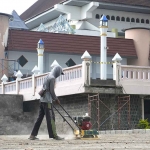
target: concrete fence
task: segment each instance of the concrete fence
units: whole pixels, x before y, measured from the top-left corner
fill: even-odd
[[[1,84],[0,85],[0,94],[19,94],[24,96],[24,99],[29,98],[29,100],[34,99],[39,99],[39,97],[38,93],[42,87],[43,84],[46,76],[47,76],[48,73],[38,75],[34,74],[30,77],[21,79],[17,79],[14,81],[8,82],[4,82]],[[82,63],[81,65],[71,66],[73,67],[64,68],[63,71],[65,75],[60,76],[56,81],[56,89],[63,86],[65,87],[67,83],[70,87],[78,82],[85,84],[82,82],[86,80],[82,77]],[[30,94],[30,98],[28,97]]]
[[[114,69],[117,69],[113,72],[116,72],[117,75],[116,80],[116,85],[118,86],[122,86],[124,89],[124,93],[131,94],[148,94],[149,96],[150,86],[150,67],[144,66],[136,66],[126,65],[122,65],[119,63],[115,65],[118,66]]]

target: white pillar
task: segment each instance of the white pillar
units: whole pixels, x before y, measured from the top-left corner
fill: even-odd
[[[33,72],[32,79],[32,95],[35,96],[36,86],[36,79],[35,79],[37,74],[38,74],[40,70],[39,70],[37,66],[35,66],[32,71]]]
[[[19,81],[23,78],[21,78],[23,75],[20,70],[16,73],[15,77],[16,76],[17,77],[16,80],[16,94],[19,94],[20,88],[20,86]]]
[[[85,52],[82,56],[81,59],[83,60],[82,63],[82,76],[84,85],[89,86],[91,83],[90,70],[91,62],[91,58],[90,54],[86,51]]]
[[[44,42],[40,39],[38,43],[37,49],[38,55],[38,67],[40,71],[39,74],[42,74],[43,72],[43,60],[44,46]]]
[[[144,120],[144,98],[142,96],[141,100],[142,108],[142,120]]]
[[[112,60],[113,62],[114,60],[113,67],[113,80],[116,80],[116,86],[119,86],[119,84],[121,77],[121,65],[120,61],[122,60],[121,56],[117,53],[116,54]]]
[[[1,77],[2,82],[1,86],[2,84],[2,93],[0,94],[5,94],[5,83],[7,83],[8,79],[6,75],[4,74],[2,78]]]
[[[108,21],[105,15],[104,14],[100,20],[100,25],[101,41],[101,52],[100,59],[101,57],[100,62],[101,62],[100,69],[100,79],[102,80],[106,80],[107,78],[107,35],[108,25]]]

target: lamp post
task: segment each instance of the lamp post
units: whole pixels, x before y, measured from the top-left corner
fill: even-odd
[[[38,67],[40,71],[39,70],[39,74],[42,74],[43,72],[43,60],[44,46],[44,42],[42,40],[41,38],[37,44],[38,60]]]
[[[101,61],[100,70],[101,71],[100,74],[101,74],[100,77],[101,80],[106,80],[107,78],[107,36],[108,24],[108,20],[105,15],[103,15],[100,20],[100,30],[101,36],[100,34],[101,38],[101,56],[100,56],[101,58],[100,63]]]

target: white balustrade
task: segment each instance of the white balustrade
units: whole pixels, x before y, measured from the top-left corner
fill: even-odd
[[[35,79],[36,87],[41,87],[43,85],[45,78],[46,77],[48,73],[44,73],[46,74],[43,74],[35,76]]]
[[[5,84],[4,88],[5,86],[5,94],[10,93],[15,93],[16,89],[16,82],[15,81],[6,83]]]
[[[76,65],[71,67],[65,68],[63,69],[64,75],[60,76],[57,80],[57,82],[65,81],[69,81],[77,79],[82,77],[82,65],[80,64],[81,65]]]
[[[138,80],[150,80],[150,67],[142,66],[135,66],[125,65],[121,65],[121,69],[122,75],[121,80],[129,79]]]
[[[19,87],[20,91],[23,90],[32,88],[32,77],[29,77],[18,81],[19,83]]]
[[[43,84],[46,77],[48,73],[44,73],[46,74],[36,75],[35,74],[31,77],[25,78],[18,80],[10,82],[0,84],[0,94],[21,94],[25,97],[29,99],[34,99],[34,96],[38,98],[39,98],[38,95],[39,97],[38,93]],[[61,86],[65,85],[60,83],[63,82],[67,82],[67,86],[75,85],[79,83],[82,83],[82,64],[80,65],[78,65],[66,68],[63,69],[64,75],[61,75],[57,80],[56,89],[58,85],[58,87],[63,87]],[[60,84],[58,84],[59,82]]]

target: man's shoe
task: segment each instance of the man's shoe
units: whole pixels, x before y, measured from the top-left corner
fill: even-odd
[[[58,136],[57,136],[52,139],[59,140],[63,140],[65,139]]]
[[[27,139],[32,140],[40,140],[34,136],[31,136]]]

